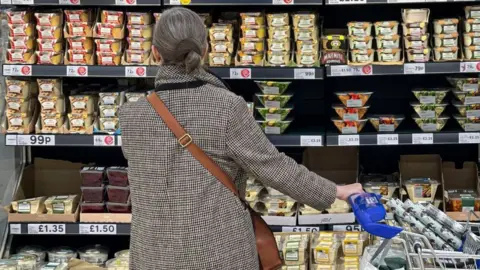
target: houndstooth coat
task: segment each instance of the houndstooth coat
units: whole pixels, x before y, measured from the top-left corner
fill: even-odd
[[[142,98],[137,102],[124,104],[120,111],[120,122],[122,133],[123,152],[128,161],[133,215],[131,229],[130,256],[130,270],[255,270],[259,268],[254,235],[249,213],[235,196],[205,169],[187,150],[183,149],[146,99]],[[221,81],[204,70],[188,74],[179,66],[160,66],[155,85],[202,80],[208,84],[195,88],[160,91],[159,95],[171,112],[192,137],[194,142],[206,152],[235,182],[241,194],[245,194],[247,171],[267,185],[317,209],[323,209],[333,204],[336,194],[335,184],[315,174],[277,150],[269,141],[248,110],[244,99],[227,90]]]

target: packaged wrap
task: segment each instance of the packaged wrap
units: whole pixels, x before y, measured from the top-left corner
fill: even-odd
[[[78,203],[78,199],[79,199],[78,195],[67,195],[65,196],[54,196],[48,197],[45,201],[45,206],[47,210],[47,214],[71,214],[75,212]]]
[[[45,209],[45,207],[44,203],[46,199],[46,197],[35,197],[37,198],[32,198],[15,201],[11,201],[11,206],[14,213],[25,214],[40,214],[44,213]]]

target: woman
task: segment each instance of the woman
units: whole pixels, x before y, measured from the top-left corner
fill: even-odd
[[[132,220],[130,254],[130,269],[139,270],[221,270],[253,270],[259,268],[253,229],[249,213],[235,195],[205,169],[178,141],[146,99],[141,99],[137,102],[124,104],[120,112],[120,118],[124,154],[128,161],[133,216]],[[196,13],[184,8],[173,8],[165,11],[156,26],[153,41],[153,55],[161,63],[155,81],[156,91],[172,114],[191,136],[194,142],[233,179],[243,197],[245,192],[247,172],[251,174],[268,186],[272,187],[300,201],[318,209],[328,208],[336,198],[345,199],[351,194],[363,191],[360,185],[337,186],[332,182],[315,174],[277,150],[268,140],[248,110],[244,99],[227,90],[222,82],[202,68],[201,63],[207,51],[207,38],[203,21]]]

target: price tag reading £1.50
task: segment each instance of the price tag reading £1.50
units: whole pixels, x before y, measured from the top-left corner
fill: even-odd
[[[82,234],[92,234],[103,235],[108,234],[113,235],[117,234],[117,225],[115,224],[80,224],[79,227],[79,233]]]

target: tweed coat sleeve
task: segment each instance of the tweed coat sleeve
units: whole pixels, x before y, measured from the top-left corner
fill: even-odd
[[[248,110],[247,105],[243,98],[239,97],[235,97],[233,101],[231,113],[227,130],[227,148],[228,154],[234,161],[245,169],[266,185],[270,186],[291,197],[302,203],[306,204],[317,209],[325,209],[331,206],[336,197],[336,184],[310,171],[302,165],[297,164],[297,162],[279,151],[272,145],[259,126],[252,115]]]

